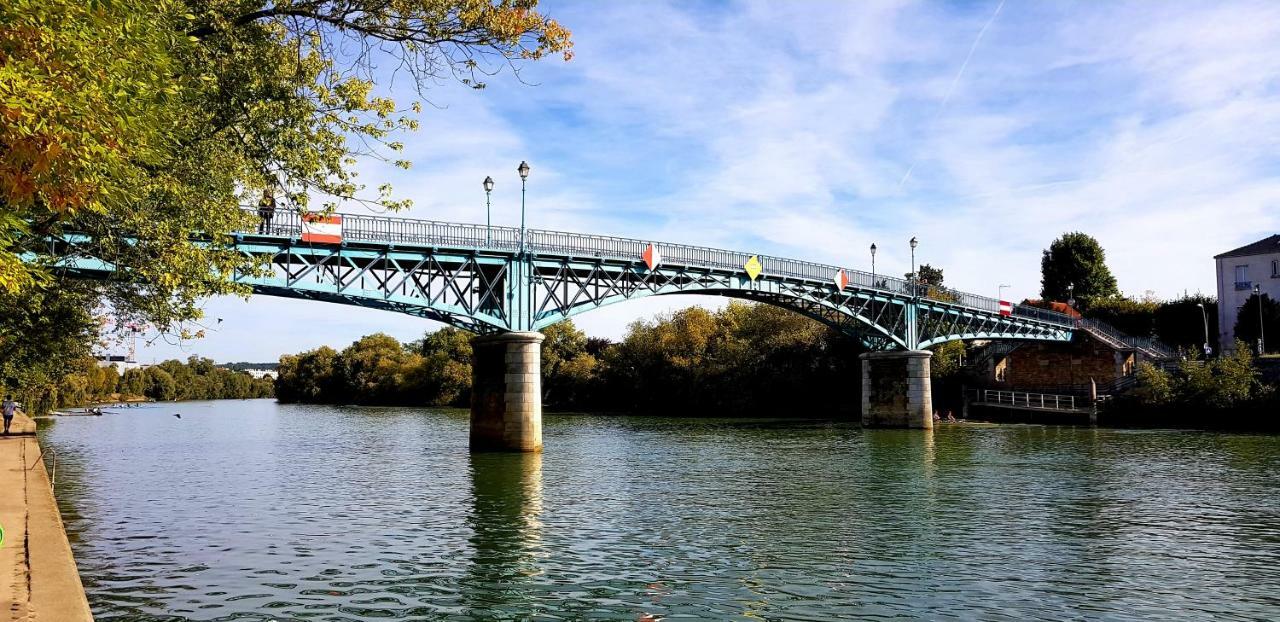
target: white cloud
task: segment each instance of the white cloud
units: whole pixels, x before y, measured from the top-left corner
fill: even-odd
[[[517,224],[520,186],[513,167],[524,158],[534,166],[529,195],[530,225],[734,248],[868,268],[866,245],[878,242],[880,273],[903,274],[910,264],[905,239],[920,236],[918,260],[943,267],[950,285],[990,295],[1007,282],[1014,297],[1037,295],[1040,250],[1064,231],[1082,230],[1101,239],[1123,290],[1173,296],[1187,290],[1213,291],[1211,255],[1280,230],[1277,142],[1280,138],[1280,6],[1268,2],[1008,4],[984,37],[945,109],[939,106],[975,36],[994,8],[995,1],[958,7],[912,2],[846,3],[746,3],[712,6],[659,3],[555,3],[553,12],[576,32],[578,57],[573,63],[543,62],[526,69],[527,86],[498,76],[485,91],[443,88],[419,135],[408,141],[412,172],[368,165],[364,177],[374,184],[386,177],[415,202],[415,217],[482,222],[484,203],[479,181],[493,174],[495,223]],[[576,318],[594,333],[616,336],[634,319],[700,298],[621,304]],[[269,308],[322,324],[329,315],[304,302]],[[350,332],[379,330],[385,314],[352,314]],[[280,348],[290,350],[311,346],[303,337],[280,337]],[[918,163],[907,184],[897,184],[912,162]]]

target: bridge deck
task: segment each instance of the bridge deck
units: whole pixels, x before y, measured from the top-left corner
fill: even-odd
[[[740,272],[753,256],[760,262],[762,275],[832,283],[842,271],[848,281],[847,287],[883,293],[887,297],[911,296],[994,314],[1000,314],[1000,301],[993,298],[925,284],[917,284],[904,279],[826,264],[753,253],[627,238],[536,229],[525,230],[522,240],[520,228],[353,214],[341,214],[343,240],[384,244],[512,253],[523,249],[533,255],[638,261],[651,243],[660,253],[664,264]],[[279,211],[274,216],[266,236],[301,239],[304,221],[299,213]],[[1027,305],[1014,305],[1011,316],[1066,327],[1074,327],[1076,321],[1068,315]],[[245,230],[243,236],[257,235],[257,230]]]

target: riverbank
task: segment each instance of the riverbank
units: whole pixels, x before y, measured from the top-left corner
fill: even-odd
[[[0,438],[0,486],[4,491],[0,496],[0,525],[4,530],[4,538],[0,548],[0,622],[92,622],[92,616],[53,494],[50,478],[41,459],[41,448],[35,436],[36,423],[24,415],[16,415],[9,436]]]

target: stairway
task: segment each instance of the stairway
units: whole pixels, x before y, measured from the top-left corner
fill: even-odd
[[[1085,332],[1102,342],[1118,350],[1134,350],[1162,366],[1165,362],[1176,361],[1181,357],[1175,350],[1155,339],[1131,336],[1100,320],[1081,318],[1076,321],[1076,328]]]

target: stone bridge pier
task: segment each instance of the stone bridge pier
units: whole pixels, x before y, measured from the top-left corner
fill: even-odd
[[[933,429],[930,369],[931,352],[920,350],[910,351],[874,352],[861,354],[862,380],[861,413],[862,425],[868,427],[885,427]]]
[[[472,451],[540,452],[542,448],[541,395],[541,346],[544,336],[537,332],[513,332],[473,337],[473,373],[470,427],[470,446]]]

